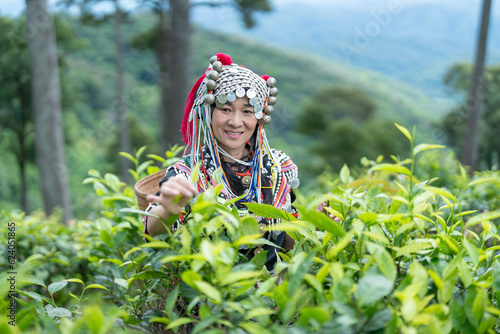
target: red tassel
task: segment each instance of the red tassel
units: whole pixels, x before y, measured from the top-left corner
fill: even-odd
[[[224,65],[230,65],[232,64],[232,60],[231,57],[223,53],[219,53],[217,54],[216,54],[219,61]]]
[[[180,131],[182,132],[183,137],[183,141],[188,145],[190,145],[191,136],[193,131],[192,124],[188,124],[189,115],[193,106],[195,97],[196,97],[196,93],[204,78],[206,77],[204,73],[196,82],[192,88],[189,94],[186,102],[184,111],[184,115]],[[198,117],[195,114],[194,117]]]
[[[265,82],[266,81],[270,78],[270,76],[266,74],[266,75],[261,76],[262,80],[263,78]]]

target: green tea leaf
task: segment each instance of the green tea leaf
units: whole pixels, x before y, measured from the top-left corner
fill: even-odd
[[[386,277],[386,276],[374,273],[367,273],[359,280],[357,286],[356,293],[358,300],[360,306],[371,305],[378,301],[391,292],[393,287],[393,282]]]
[[[136,166],[138,162],[136,158],[135,158],[131,155],[129,153],[123,152],[119,152],[119,156],[120,155],[126,158],[131,161],[132,161]]]
[[[380,271],[393,283],[396,278],[397,273],[396,268],[394,263],[394,259],[392,257],[385,248],[376,244],[369,242],[367,245],[368,250],[374,259]]]
[[[167,329],[170,329],[178,327],[182,325],[184,325],[192,322],[193,320],[189,318],[185,317],[181,317],[171,322],[167,327]]]
[[[56,282],[49,285],[47,289],[48,289],[49,293],[52,295],[56,292],[64,288],[68,283],[67,281],[58,281],[60,282]]]
[[[346,185],[348,184],[350,175],[350,171],[347,165],[345,163],[344,165],[341,169],[340,174],[340,179],[343,184]]]
[[[386,171],[401,174],[407,175],[411,175],[411,173],[409,169],[403,166],[399,165],[384,163],[380,164],[378,164],[370,168],[370,170],[377,171]]]
[[[404,127],[396,123],[393,124],[398,128],[398,130],[401,132],[409,139],[412,144],[413,142],[413,140],[411,135],[409,131]]]
[[[413,154],[416,155],[421,152],[424,151],[434,149],[446,148],[442,145],[424,144],[420,144],[414,147]]]
[[[53,308],[47,311],[47,315],[52,318],[59,317],[59,318],[66,317],[71,317],[72,315],[71,311],[65,308],[55,307],[57,308]]]
[[[87,286],[86,286],[84,290],[89,289],[101,289],[108,290],[107,288],[102,285],[98,284],[93,283],[95,284],[90,284]]]
[[[220,292],[213,286],[206,282],[202,281],[194,281],[194,285],[198,288],[198,290],[207,296],[215,302],[215,303],[220,304],[222,301],[222,297]]]
[[[70,282],[74,282],[79,283],[83,285],[84,285],[84,282],[81,280],[77,278],[69,278],[71,279],[67,279],[63,281]]]
[[[469,227],[473,226],[484,221],[492,220],[500,217],[500,210],[496,210],[498,211],[493,211],[480,214],[472,217],[466,222],[466,226]]]

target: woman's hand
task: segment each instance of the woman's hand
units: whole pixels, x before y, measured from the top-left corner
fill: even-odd
[[[327,214],[331,218],[335,220],[336,222],[340,222],[341,220],[340,218],[330,213],[329,214],[325,208],[329,206],[328,205],[327,201],[325,201],[318,205],[318,206],[316,210],[318,212]]]
[[[159,191],[160,195],[159,196],[151,195],[146,196],[148,201],[159,204],[151,209],[150,213],[159,216],[160,220],[152,216],[149,216],[147,222],[147,231],[150,236],[154,236],[158,234],[165,233],[165,228],[161,220],[165,221],[169,216],[180,214],[185,206],[189,203],[190,199],[198,194],[198,192],[194,185],[180,175],[170,178],[162,184]]]
[[[160,192],[160,196],[148,195],[147,198],[148,201],[157,203],[162,206],[165,212],[165,217],[161,218],[166,218],[171,215],[175,215],[180,214],[183,208],[189,203],[190,199],[198,194],[197,190],[194,185],[189,182],[182,175],[178,175],[170,178],[161,185],[159,192]]]

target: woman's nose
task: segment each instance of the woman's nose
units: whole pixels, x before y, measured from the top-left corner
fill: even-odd
[[[231,116],[228,123],[234,127],[238,127],[242,125],[242,120],[241,116],[239,112],[233,112],[231,115]]]

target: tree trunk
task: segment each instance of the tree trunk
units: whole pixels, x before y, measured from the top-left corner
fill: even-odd
[[[40,174],[45,213],[49,214],[57,207],[61,207],[63,211],[63,218],[66,223],[71,219],[71,204],[67,170],[64,147],[64,137],[62,127],[61,95],[54,26],[52,17],[47,11],[47,0],[26,0],[27,26],[27,36],[29,40],[29,47],[31,63],[32,80],[33,108],[35,124],[36,159]]]
[[[467,109],[466,136],[464,144],[462,159],[462,164],[470,166],[470,174],[475,171],[478,158],[479,144],[479,125],[481,117],[481,108],[483,100],[484,76],[484,67],[486,52],[487,39],[491,4],[491,0],[483,0],[480,28],[477,45],[473,74],[466,107]]]
[[[160,86],[161,100],[159,108],[159,116],[161,128],[161,147],[164,152],[169,148],[170,139],[166,130],[168,127],[169,118],[172,113],[171,110],[171,106],[169,102],[170,98],[169,58],[169,30],[170,32],[169,23],[171,22],[168,16],[169,12],[165,7],[166,7],[164,2],[169,0],[162,0],[159,9],[159,37],[157,53],[160,71],[159,82]]]
[[[123,152],[132,153],[131,143],[127,113],[127,107],[125,99],[125,85],[123,59],[122,25],[122,13],[118,1],[120,0],[114,0],[115,6],[115,15],[114,33],[116,52],[115,58],[116,62],[117,79],[116,86],[116,115],[118,120],[119,130],[119,149]],[[120,175],[122,180],[127,183],[130,179],[130,175],[128,170],[132,167],[131,161],[122,157],[120,160]]]
[[[180,130],[185,103],[189,90],[190,39],[191,33],[189,21],[190,4],[188,0],[170,0],[170,7],[171,29],[169,33],[169,66],[170,76],[169,74],[170,88],[168,94],[169,114],[167,114],[167,122],[165,130],[167,137],[166,142],[170,145],[182,143],[182,136]]]

